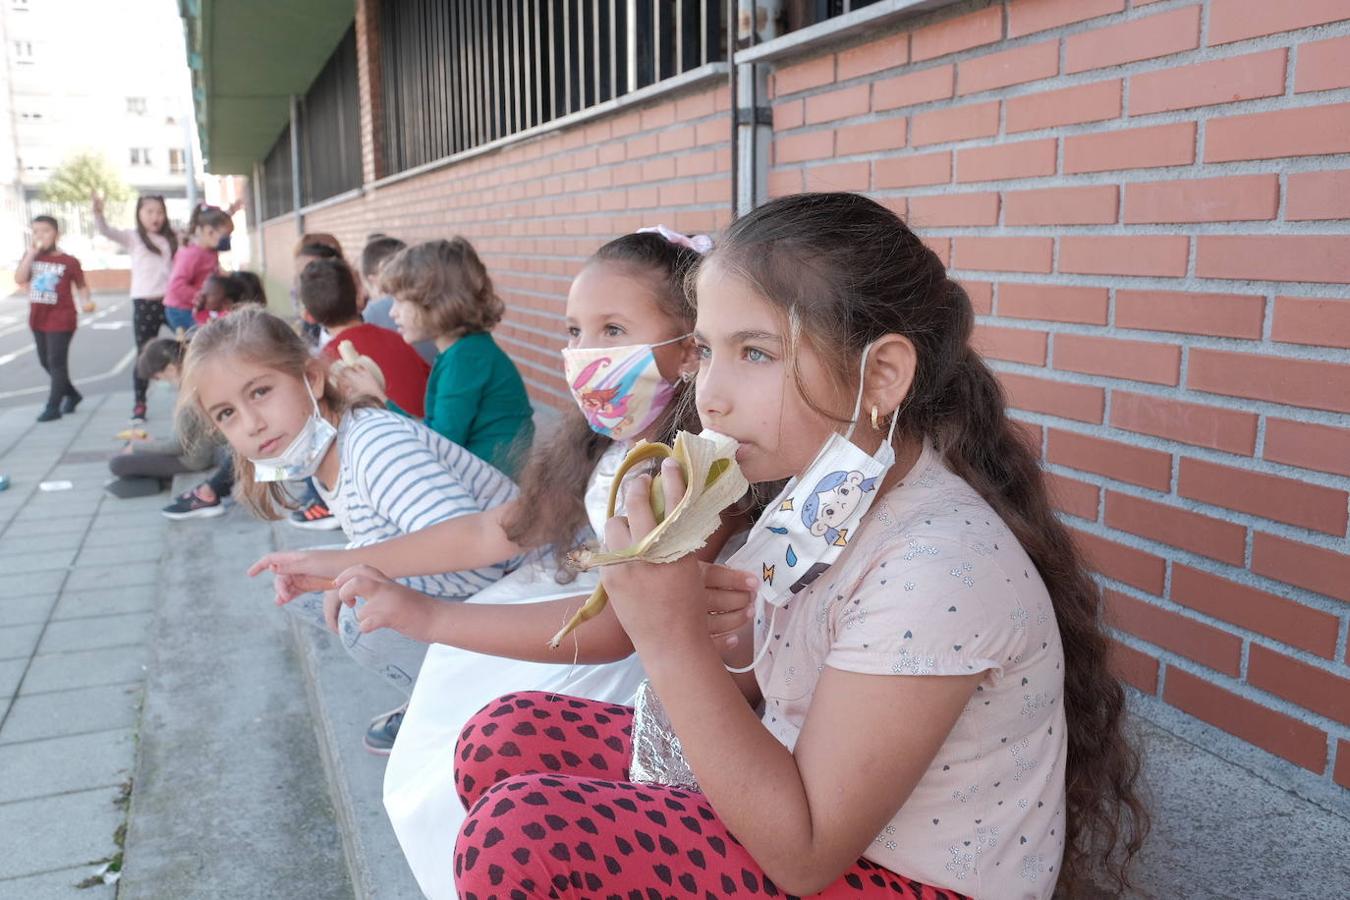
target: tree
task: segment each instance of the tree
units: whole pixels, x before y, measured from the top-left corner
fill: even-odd
[[[96,194],[112,202],[122,202],[130,198],[131,191],[105,157],[98,153],[84,152],[68,158],[51,176],[42,189],[42,198],[50,202],[83,205],[89,201],[91,195]]]

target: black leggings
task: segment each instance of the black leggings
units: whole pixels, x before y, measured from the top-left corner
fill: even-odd
[[[193,470],[183,464],[181,457],[172,454],[147,452],[114,456],[109,462],[110,469],[113,475],[122,478],[157,478],[167,482],[179,474]],[[227,452],[223,450],[216,455],[219,465],[206,481],[219,498],[230,497],[234,484],[234,472],[233,463]]]
[[[62,400],[68,396],[75,397],[79,396],[70,379],[68,367],[68,354],[74,331],[35,331],[33,333],[39,363],[50,376],[50,389],[47,404],[47,409],[58,409]]]
[[[159,298],[135,298],[133,302],[133,323],[134,339],[138,358],[146,343],[156,338],[166,322],[163,301]],[[135,404],[142,404],[146,402],[148,382],[136,373],[136,367],[133,363],[132,369]]]

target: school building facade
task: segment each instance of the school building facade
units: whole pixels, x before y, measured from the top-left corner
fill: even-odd
[[[1102,576],[1118,664],[1139,714],[1308,798],[1344,809],[1350,781],[1350,543],[1350,0],[459,0],[296,0],[283,4],[182,0],[207,171],[251,175],[260,260],[273,284],[289,284],[292,247],[301,231],[334,232],[353,256],[374,231],[413,241],[462,233],[480,249],[510,310],[497,336],[518,363],[538,404],[569,403],[561,378],[562,308],[570,277],[604,240],[647,224],[713,233],[764,199],[804,190],[865,191],[906,217],[967,287],[979,311],[978,346],[1000,375],[1018,419],[1041,452],[1060,508]]]

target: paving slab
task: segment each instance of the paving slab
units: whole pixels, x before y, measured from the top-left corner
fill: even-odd
[[[0,804],[0,835],[23,835],[22,852],[14,852],[9,848],[0,855],[0,879],[45,873],[68,868],[93,865],[96,861],[109,858],[117,851],[113,836],[124,815],[116,803],[121,793],[120,787],[105,787],[97,789],[4,804]],[[8,892],[5,881],[0,880],[0,892]],[[25,896],[15,893],[17,899]]]
[[[0,627],[0,660],[31,656],[42,630],[42,624],[28,624],[4,627]]]
[[[52,620],[60,620],[152,611],[155,606],[155,589],[144,586],[131,586],[104,590],[74,591],[64,591],[51,616]]]
[[[39,655],[33,657],[21,689],[22,694],[36,694],[109,684],[124,684],[144,678],[150,654],[147,646],[142,645],[120,646],[95,650]]]
[[[134,727],[138,719],[141,688],[140,682],[123,685],[107,685],[38,694],[21,694],[12,701],[9,714],[0,730],[0,745],[20,741],[31,741],[77,734]]]
[[[0,555],[0,571],[7,576],[22,576],[32,572],[48,570],[65,570],[73,564],[77,549],[65,549]]]
[[[140,644],[146,640],[153,617],[152,613],[139,612],[117,615],[98,616],[50,622],[38,646],[38,653],[42,654]],[[146,588],[146,592],[152,592],[154,588]]]
[[[156,531],[145,535],[141,541],[133,543],[107,546],[85,546],[73,562],[75,567],[146,562],[158,563],[163,554],[162,532]],[[167,505],[167,499],[162,505]]]
[[[73,868],[13,879],[0,880],[0,900],[116,900],[116,884],[100,884],[87,888],[77,886],[97,871],[98,866],[81,866]]]
[[[26,658],[13,659],[0,661],[0,708],[7,708],[9,699],[16,694],[29,662]]]
[[[89,566],[73,570],[64,586],[66,590],[78,591],[140,585],[154,586],[158,580],[159,568],[158,563],[134,563],[126,565]]]
[[[28,596],[0,596],[0,621],[6,626],[40,624],[47,620],[56,602],[55,595],[30,595]]]
[[[6,774],[0,781],[0,804],[39,797],[120,785],[130,777],[135,757],[135,736],[132,728],[116,731],[77,735],[49,740],[0,745],[0,770]]]
[[[49,572],[30,573],[23,578],[6,585],[5,592],[8,597],[19,597],[40,594],[48,594],[53,595],[60,591],[66,579],[68,573],[63,571],[47,571]]]

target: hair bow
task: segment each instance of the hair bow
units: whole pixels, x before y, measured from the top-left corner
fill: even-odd
[[[639,228],[636,233],[658,233],[670,243],[688,248],[701,255],[707,254],[713,247],[713,240],[707,235],[686,235],[668,228],[661,223],[655,226]]]

